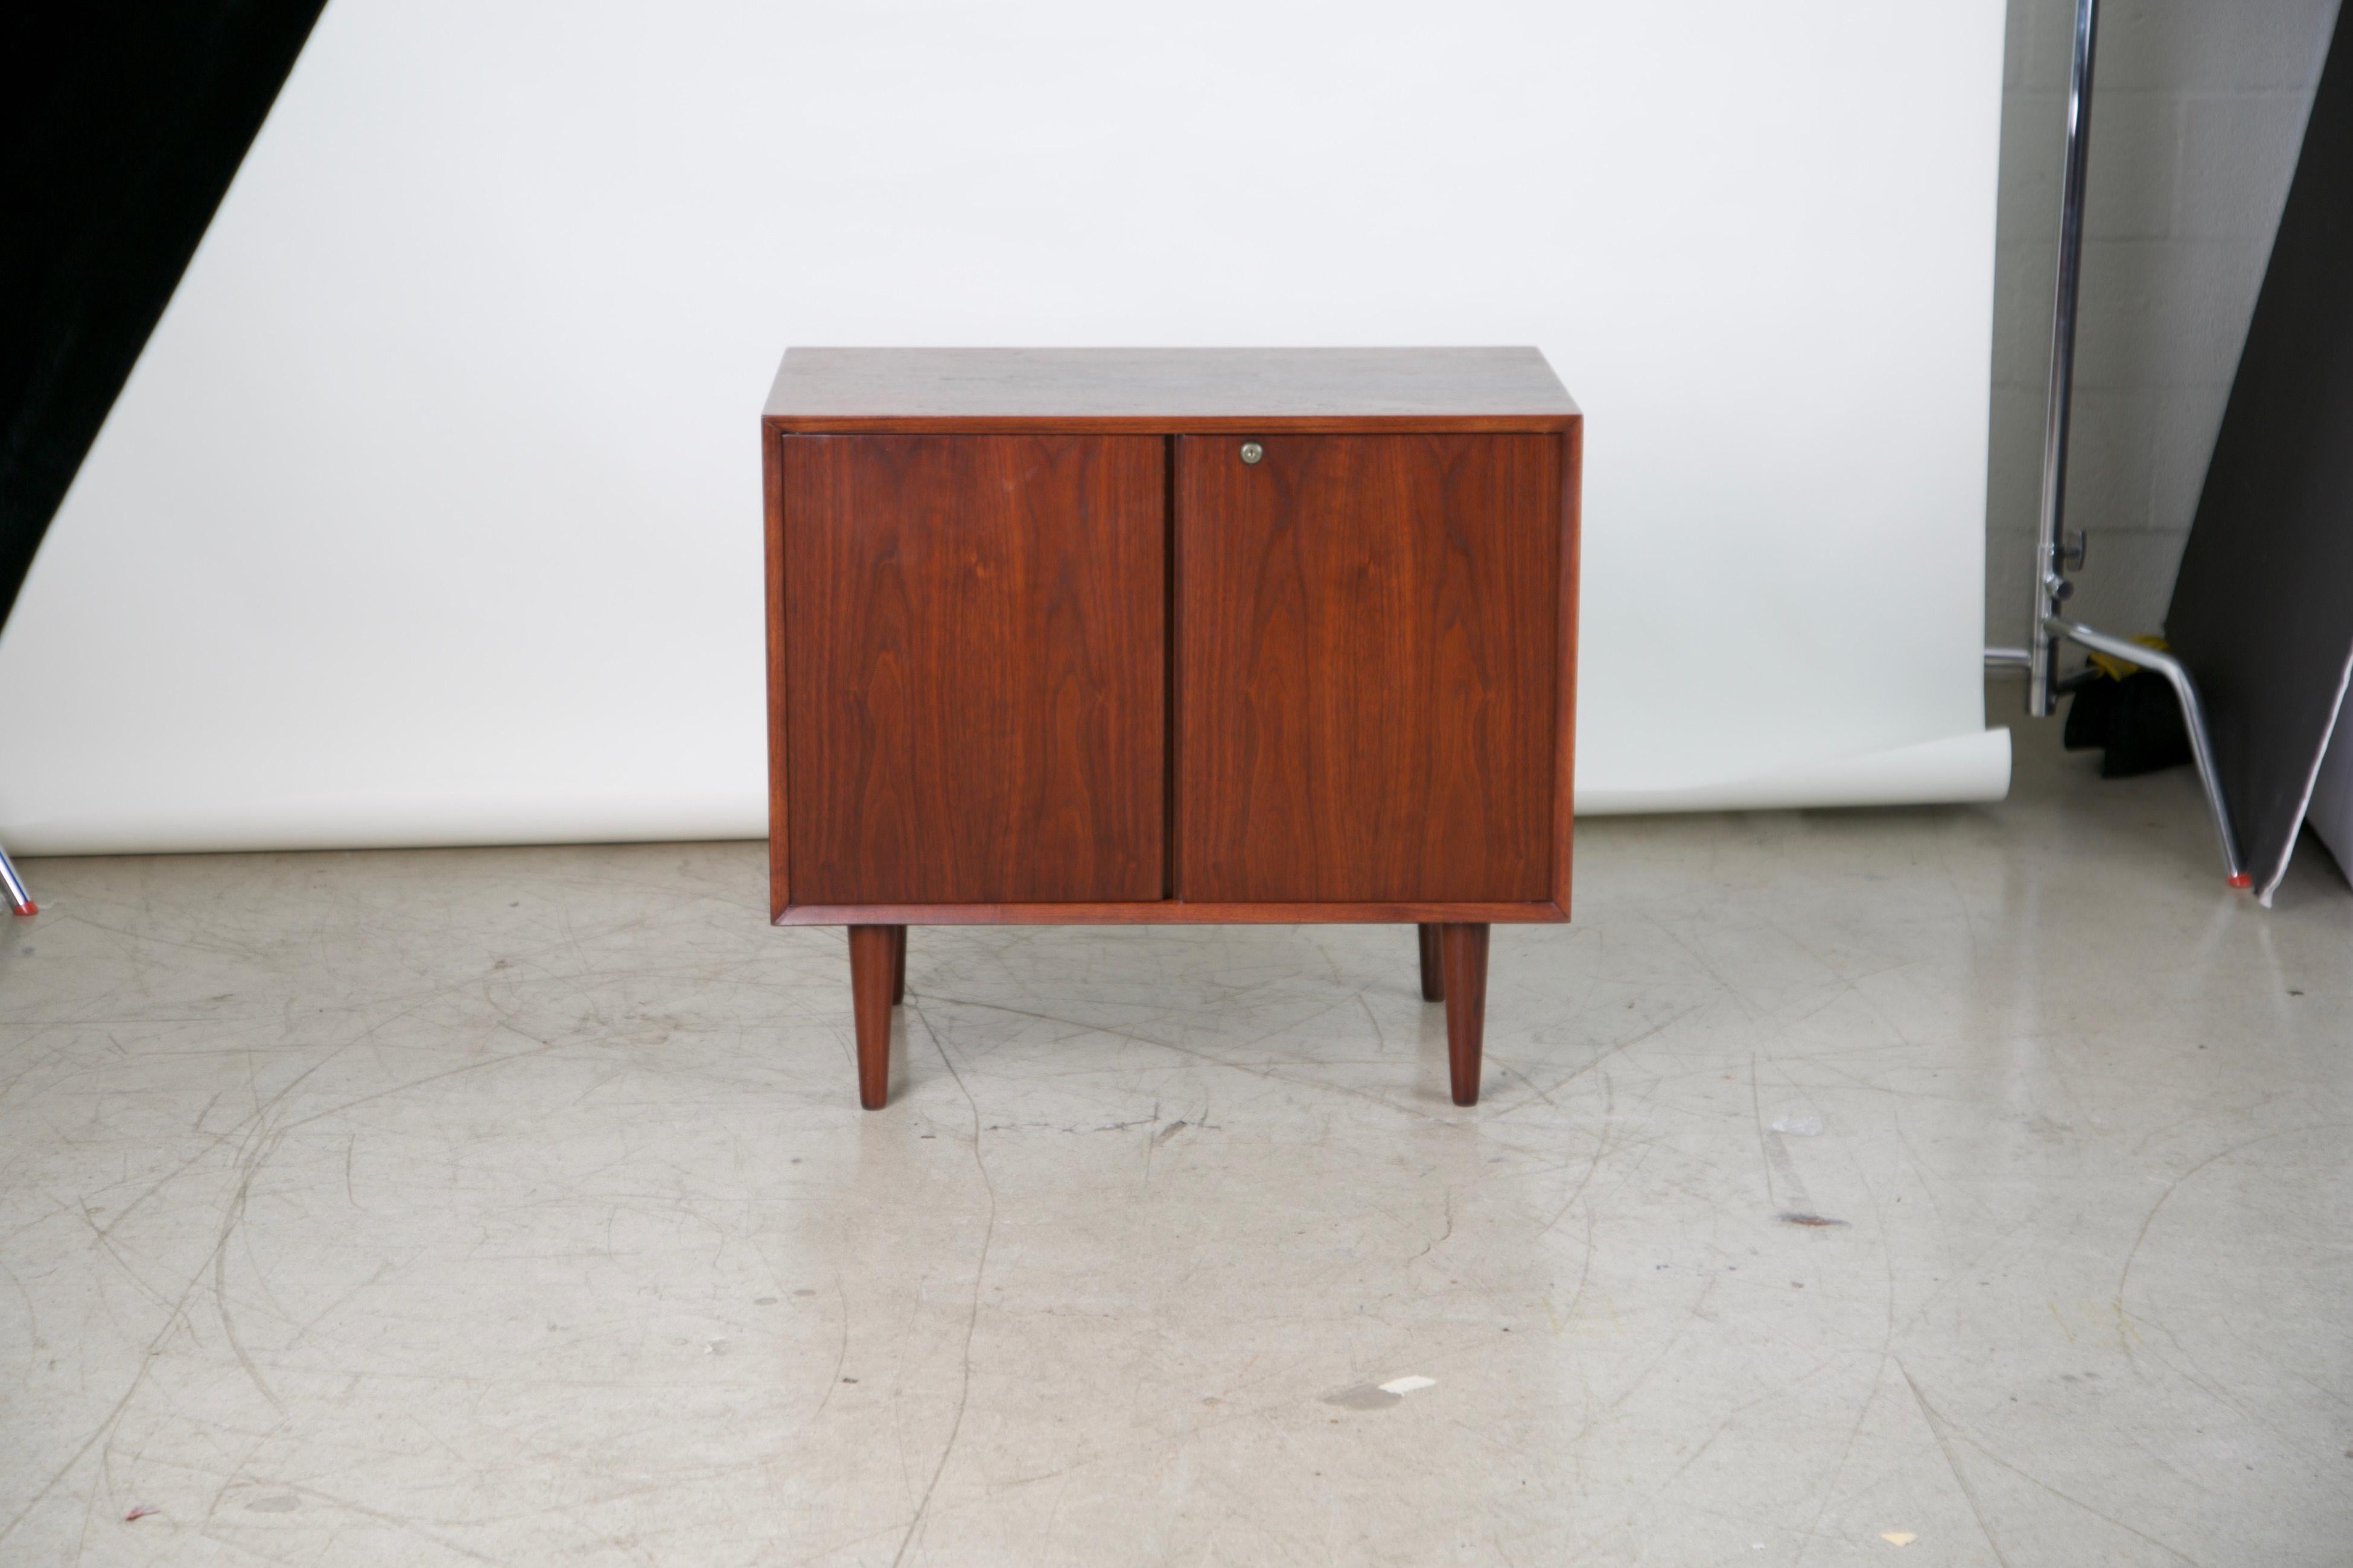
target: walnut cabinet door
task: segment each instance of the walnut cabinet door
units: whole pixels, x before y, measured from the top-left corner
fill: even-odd
[[[1178,898],[1198,901],[1542,900],[1553,896],[1555,832],[1563,564],[1561,439],[1544,434],[1180,436],[1175,444],[1176,752],[1173,882]]]
[[[781,437],[786,813],[794,900],[809,904],[1157,900],[1165,897],[1166,500],[1165,437],[1042,434],[791,435]]]

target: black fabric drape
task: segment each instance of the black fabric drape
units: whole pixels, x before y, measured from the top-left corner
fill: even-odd
[[[2340,15],[2307,122],[2306,132],[2165,620],[2168,641],[2197,678],[2207,703],[2216,761],[2244,862],[2257,889],[2268,896],[2288,862],[2353,648],[2353,21]]]
[[[160,316],[322,7],[324,0],[54,0],[0,11],[0,623],[5,623],[43,534]]]

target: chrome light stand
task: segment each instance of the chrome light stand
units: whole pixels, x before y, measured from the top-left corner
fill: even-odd
[[[2021,668],[2027,676],[2027,713],[2036,719],[2049,716],[2064,687],[2055,675],[2057,647],[2065,640],[2157,671],[2169,680],[2180,702],[2189,743],[2231,887],[2249,887],[2213,762],[2209,731],[2194,679],[2178,658],[2063,617],[2060,609],[2074,590],[2063,572],[2083,567],[2086,547],[2082,531],[2062,532],[2080,276],[2097,0],[2075,0],[2046,426],[2030,637],[2024,648],[1988,647],[1985,658],[1989,668]]]

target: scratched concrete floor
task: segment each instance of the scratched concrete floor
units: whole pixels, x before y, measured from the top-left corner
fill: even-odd
[[[0,1552],[5,1563],[1130,1564],[2324,1564],[2353,1558],[2353,896],[2313,847],[2268,914],[2221,888],[2187,773],[2103,786],[2039,726],[2003,806],[1591,822],[1580,831],[1576,925],[1496,933],[1486,1103],[1447,1103],[1440,1013],[1420,1004],[1403,928],[918,931],[890,1110],[855,1110],[841,935],[765,928],[752,845],[33,862],[44,915],[10,931],[0,974]]]

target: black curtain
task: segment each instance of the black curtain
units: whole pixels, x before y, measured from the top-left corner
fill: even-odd
[[[0,16],[0,625],[5,623],[43,534],[160,316],[323,5],[324,0],[55,0],[7,6]]]

